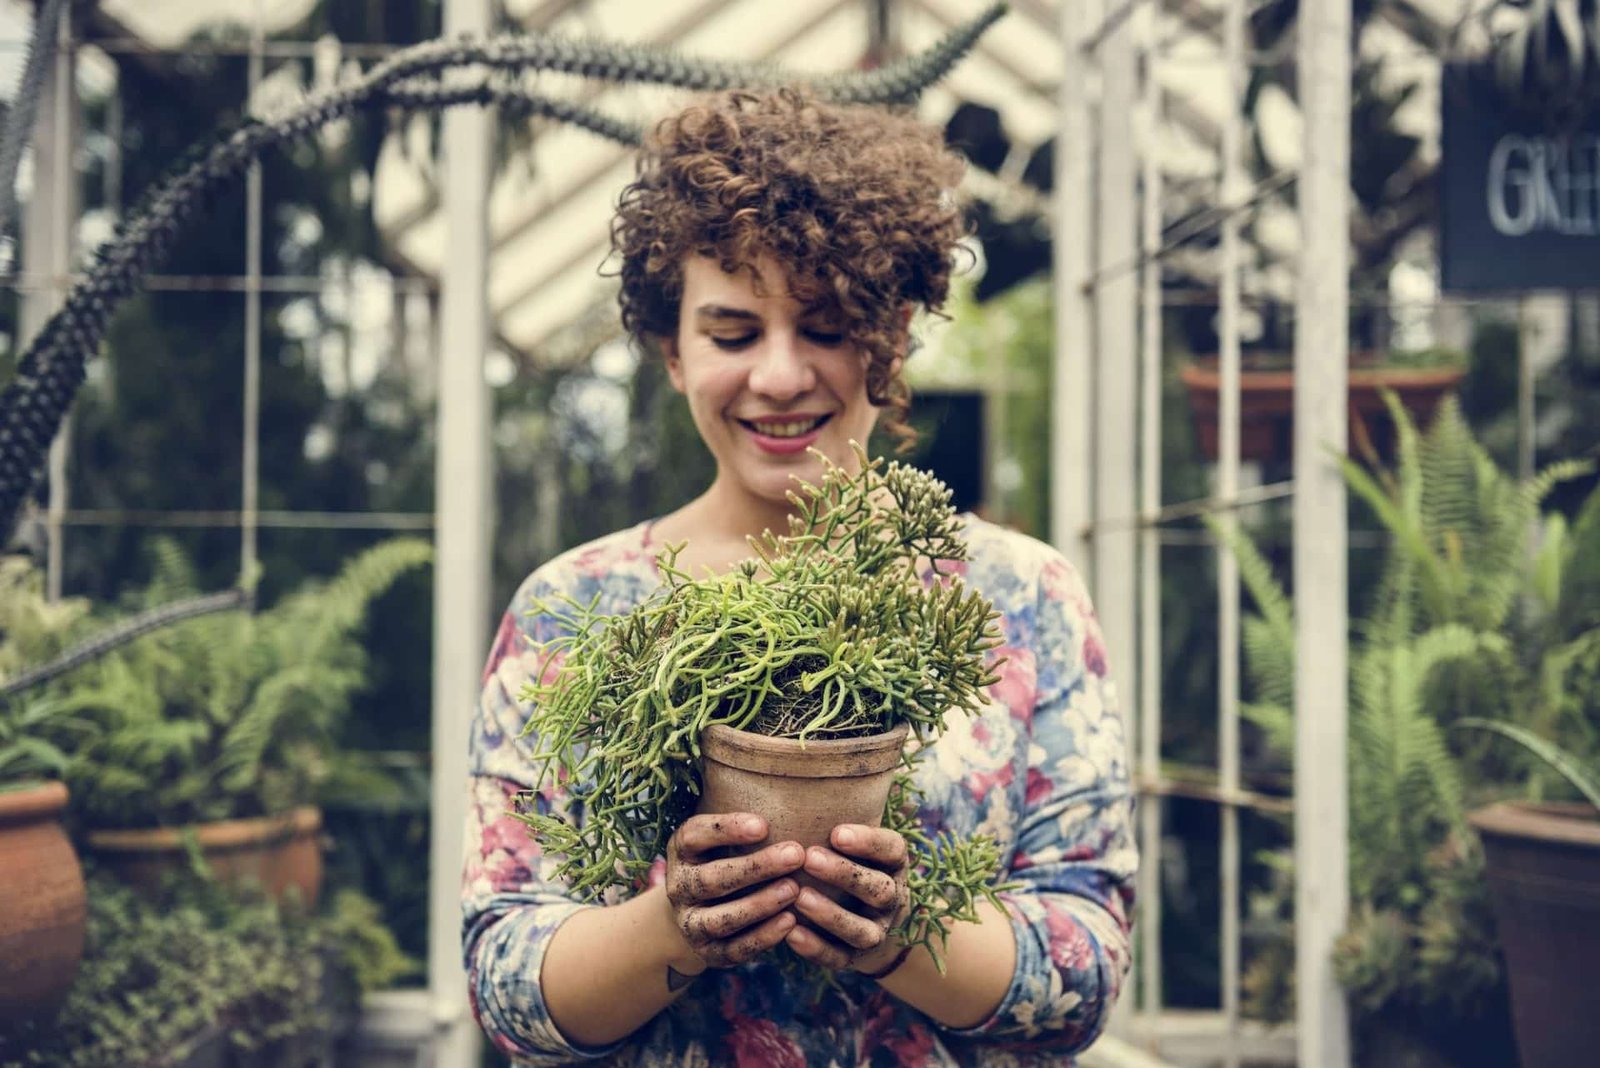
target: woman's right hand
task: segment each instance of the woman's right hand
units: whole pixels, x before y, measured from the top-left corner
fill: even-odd
[[[708,967],[730,967],[750,961],[783,941],[797,921],[791,909],[799,887],[790,875],[805,866],[805,850],[795,841],[776,843],[742,856],[719,856],[728,847],[749,846],[767,837],[769,827],[763,818],[748,812],[692,816],[673,835],[667,847],[665,887],[674,922],[696,957]]]

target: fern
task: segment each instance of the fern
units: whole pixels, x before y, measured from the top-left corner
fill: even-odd
[[[357,637],[371,602],[405,572],[431,559],[428,543],[403,539],[383,543],[353,558],[335,579],[291,593],[271,609],[255,614],[238,612],[192,620],[119,651],[86,669],[66,701],[73,712],[92,721],[97,728],[74,754],[67,778],[91,825],[107,826],[142,824],[179,825],[197,820],[264,814],[309,802],[329,767],[325,754],[334,745],[340,719],[366,678],[366,659]],[[144,599],[180,597],[192,593],[192,573],[180,554],[160,545],[155,580]]]
[[[1588,796],[1580,757],[1561,758],[1525,727],[1496,721],[1512,718],[1573,741],[1574,753],[1600,753],[1600,727],[1592,713],[1600,699],[1600,490],[1590,497],[1572,524],[1540,512],[1553,488],[1592,470],[1583,460],[1554,463],[1524,482],[1501,472],[1475,438],[1452,398],[1424,434],[1391,396],[1387,398],[1398,432],[1395,466],[1372,471],[1348,458],[1340,460],[1351,494],[1366,503],[1389,537],[1378,588],[1352,631],[1349,721],[1350,869],[1355,911],[1337,954],[1339,974],[1362,1008],[1433,1005],[1474,1012],[1500,979],[1476,841],[1466,825],[1469,783],[1544,782],[1529,758],[1445,729],[1458,720],[1522,740]],[[1239,560],[1242,580],[1258,610],[1243,623],[1243,645],[1254,701],[1242,707],[1273,749],[1286,759],[1294,746],[1293,614],[1284,590],[1246,534],[1213,522],[1210,528]],[[1263,972],[1273,957],[1252,973],[1250,989],[1262,1004],[1281,1007],[1283,982]],[[1529,536],[1543,522],[1543,545],[1530,555]]]

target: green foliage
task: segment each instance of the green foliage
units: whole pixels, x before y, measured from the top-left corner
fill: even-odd
[[[418,540],[396,539],[356,556],[330,584],[308,584],[260,614],[235,613],[192,620],[128,647],[87,668],[61,704],[95,726],[75,749],[67,777],[78,810],[92,826],[126,826],[133,820],[158,826],[278,812],[312,801],[317,784],[326,776],[335,734],[352,696],[365,682],[365,655],[357,637],[369,602],[406,571],[428,561],[432,547]],[[192,593],[194,578],[187,559],[170,543],[162,543],[155,577],[144,597],[157,603]]]
[[[1529,731],[1514,724],[1474,718],[1461,720],[1458,727],[1488,730],[1510,739],[1551,767],[1577,790],[1596,810],[1600,812],[1600,778],[1581,766],[1566,750]]]
[[[925,586],[918,562],[960,562],[968,557],[947,488],[915,468],[869,460],[858,446],[859,474],[827,464],[822,483],[790,494],[796,509],[789,534],[750,539],[757,556],[725,575],[696,580],[674,566],[680,546],[670,548],[660,561],[666,582],[631,613],[607,617],[576,601],[535,606],[560,621],[566,633],[542,648],[544,666],[522,695],[534,703],[526,731],[540,738],[541,785],[565,781],[586,815],[581,826],[527,808],[521,814],[577,892],[588,897],[641,878],[696,802],[700,734],[714,722],[780,737],[852,737],[882,733],[906,722],[922,743],[938,736],[950,711],[978,708],[982,688],[995,681],[984,655],[1000,642],[991,604],[951,575]],[[932,842],[912,835],[914,913],[903,935],[930,948],[950,918],[969,914],[974,896],[989,894],[998,858],[989,839]],[[885,815],[891,826],[908,827],[909,779],[901,776]]]
[[[1339,973],[1359,1008],[1372,1013],[1398,1008],[1469,1018],[1496,995],[1500,969],[1476,840],[1465,824],[1469,785],[1501,784],[1526,772],[1462,743],[1445,729],[1453,722],[1480,723],[1482,714],[1534,724],[1589,714],[1600,688],[1576,684],[1600,673],[1600,631],[1577,622],[1594,619],[1595,604],[1578,605],[1566,576],[1589,569],[1597,514],[1588,507],[1570,532],[1559,516],[1545,520],[1540,509],[1555,485],[1588,472],[1585,462],[1555,463],[1524,483],[1505,475],[1476,441],[1452,398],[1423,436],[1392,396],[1387,398],[1398,432],[1397,466],[1374,473],[1347,458],[1342,463],[1347,484],[1390,535],[1381,580],[1366,613],[1353,627],[1349,716],[1350,873],[1354,915],[1335,957]],[[1255,701],[1243,709],[1283,759],[1293,754],[1294,630],[1291,602],[1247,534],[1219,520],[1208,523],[1239,560],[1242,581],[1259,609],[1243,624],[1246,666]],[[1284,961],[1269,954],[1247,980],[1258,1011],[1285,1009],[1284,982],[1270,973]],[[1546,534],[1541,552],[1530,559],[1527,539],[1542,523]],[[1528,730],[1501,723],[1491,729],[1526,740]]]
[[[0,1065],[4,1068],[113,1068],[171,1063],[219,1029],[237,1052],[257,1052],[269,1064],[307,1063],[331,1044],[339,1017],[353,1013],[359,994],[408,971],[413,965],[394,951],[392,936],[376,920],[376,905],[350,892],[339,895],[326,913],[315,915],[265,901],[239,901],[200,881],[169,886],[159,897],[148,900],[114,880],[90,876],[87,946],[82,967],[56,1020],[0,1032]]]
[[[43,594],[43,576],[24,557],[0,556],[0,683],[63,652],[89,615],[88,602],[75,598],[49,602]],[[60,778],[66,769],[72,734],[82,725],[64,713],[61,701],[51,691],[27,692],[0,699],[0,790],[29,785],[38,780]]]
[[[357,891],[346,889],[335,894],[331,911],[324,919],[326,934],[337,948],[342,966],[353,978],[358,989],[363,992],[386,989],[421,972],[421,963],[401,950],[393,931],[382,922],[381,910],[377,903]]]

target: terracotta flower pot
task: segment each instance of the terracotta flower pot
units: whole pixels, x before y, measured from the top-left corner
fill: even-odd
[[[284,815],[198,824],[193,829],[202,853],[216,878],[227,885],[257,884],[279,902],[285,899],[291,887],[306,906],[316,904],[324,871],[319,836],[322,820],[320,809],[306,805]],[[168,873],[188,867],[184,827],[129,830],[99,830],[88,834],[88,847],[98,861],[126,883],[144,889],[154,889]]]
[[[881,825],[891,783],[901,759],[909,727],[903,723],[888,733],[853,739],[799,741],[746,732],[719,725],[710,726],[702,736],[702,797],[697,813],[751,812],[766,818],[770,826],[768,843],[795,840],[806,846],[828,843],[832,828],[841,823]],[[801,882],[817,885],[802,874]]]
[[[1481,836],[1485,848],[1486,873],[1507,966],[1517,1044],[1524,1068],[1575,1068],[1594,1065],[1600,1045],[1600,1014],[1596,1014],[1593,981],[1594,962],[1600,961],[1600,818],[1590,806],[1575,804],[1500,803],[1475,812],[1469,817]]]
[[[78,970],[84,948],[86,917],[86,888],[77,855],[58,819],[67,804],[68,790],[60,782],[54,782],[0,793],[0,1025],[51,1015],[58,1008]]]
[[[1380,389],[1391,389],[1418,425],[1426,425],[1445,394],[1456,388],[1466,371],[1458,367],[1404,368],[1355,365],[1349,369],[1349,415],[1352,425],[1362,425],[1382,450],[1393,433]],[[1291,459],[1293,452],[1294,371],[1243,369],[1240,384],[1240,452],[1243,460]],[[1216,357],[1203,357],[1182,367],[1180,375],[1188,390],[1201,450],[1208,459],[1216,460],[1219,449],[1220,371]]]

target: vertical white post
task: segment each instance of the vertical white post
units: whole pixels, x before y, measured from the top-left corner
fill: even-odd
[[[33,186],[26,214],[22,262],[25,275],[36,281],[35,287],[24,290],[21,311],[21,348],[29,344],[64,301],[71,260],[71,228],[77,206],[73,159],[78,106],[71,35],[71,5],[62,5],[57,31],[40,43],[58,50],[52,77],[43,81],[34,122]],[[45,520],[46,552],[46,595],[51,601],[61,598],[64,557],[64,522],[68,501],[68,456],[72,425],[70,411],[52,441],[47,458],[48,493]]]
[[[1347,654],[1347,523],[1345,486],[1329,450],[1342,453],[1347,445],[1349,144],[1352,42],[1350,0],[1330,0],[1299,7],[1298,72],[1304,148],[1299,190],[1301,241],[1296,313],[1294,471],[1295,485],[1293,579],[1296,605],[1295,808],[1297,1033],[1299,1064],[1321,1068],[1347,1068],[1351,1061],[1346,1005],[1333,971],[1332,952],[1348,913]]]
[[[1530,313],[1527,294],[1518,297],[1517,325],[1518,329],[1517,426],[1516,443],[1517,477],[1524,481],[1531,479],[1536,469],[1535,423],[1536,419],[1535,389],[1536,383],[1536,369],[1534,363],[1534,342],[1536,334],[1533,317]]]
[[[1081,53],[1091,15],[1083,3],[1069,2],[1060,4],[1063,74],[1059,90],[1060,121],[1055,142],[1053,205],[1054,334],[1055,356],[1052,380],[1050,529],[1052,540],[1092,583],[1094,566],[1092,545],[1079,534],[1091,518],[1091,428],[1093,424],[1092,382],[1093,300],[1085,288],[1093,266],[1092,136],[1089,73],[1091,58]]]
[[[1219,519],[1231,529],[1239,518],[1233,504],[1238,495],[1240,470],[1240,325],[1241,279],[1240,215],[1233,209],[1243,199],[1243,90],[1245,78],[1244,0],[1226,0],[1223,35],[1226,95],[1221,137],[1221,203],[1227,212],[1220,229],[1219,344],[1220,351],[1219,456],[1216,491],[1227,507]],[[1231,550],[1222,545],[1217,553],[1218,601],[1219,708],[1218,764],[1220,788],[1229,795],[1236,795],[1240,785],[1239,723],[1240,599],[1238,564]],[[1224,1066],[1237,1068],[1239,1061],[1238,1037],[1240,992],[1240,844],[1238,807],[1224,803],[1220,810],[1221,846],[1220,940],[1222,1009],[1226,1036]]]
[[[1137,274],[1129,265],[1135,262],[1137,232],[1134,146],[1128,123],[1137,99],[1137,58],[1131,29],[1125,19],[1109,31],[1101,45],[1102,93],[1100,102],[1097,198],[1098,212],[1095,372],[1094,516],[1096,520],[1094,594],[1108,649],[1125,667],[1119,674],[1119,688],[1131,743],[1137,752],[1136,711],[1138,707],[1138,678],[1133,665],[1136,648],[1136,524],[1138,477]]]
[[[246,208],[247,213],[243,415],[240,561],[242,577],[252,570],[258,557],[259,467],[262,289],[262,227],[263,193],[261,164],[253,158],[247,171]],[[264,0],[255,0],[248,68],[248,86],[249,104],[253,109],[257,90],[263,75],[264,53]]]
[[[444,208],[448,241],[441,277],[442,307],[437,346],[439,366],[438,439],[435,470],[436,555],[434,573],[433,751],[428,972],[440,1041],[435,1062],[441,1068],[464,1068],[477,1062],[478,1033],[468,1011],[461,947],[460,887],[467,775],[466,754],[468,728],[488,641],[491,502],[490,400],[483,367],[491,336],[486,296],[489,248],[487,221],[492,127],[488,112],[456,108],[444,116],[443,161]],[[449,0],[444,11],[444,36],[486,35],[491,27],[491,0]]]
[[[1141,150],[1141,248],[1145,259],[1141,267],[1140,398],[1140,552],[1138,769],[1144,782],[1160,781],[1161,727],[1161,532],[1154,520],[1161,506],[1163,290],[1161,261],[1155,256],[1162,239],[1162,171],[1158,147],[1163,114],[1162,92],[1157,76],[1159,23],[1153,5],[1146,3],[1137,11],[1135,32],[1145,57],[1140,109],[1143,131]],[[1161,903],[1160,855],[1163,798],[1152,793],[1141,799],[1139,833],[1141,852],[1138,887],[1140,917],[1138,966],[1146,1039],[1152,1052],[1158,1052],[1159,1022],[1162,1005]]]

